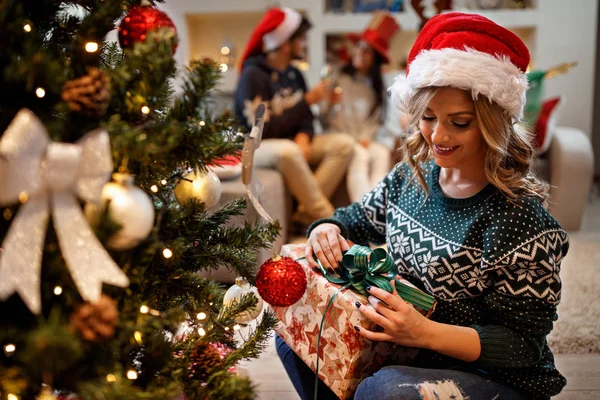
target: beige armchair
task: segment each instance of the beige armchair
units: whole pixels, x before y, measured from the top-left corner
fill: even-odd
[[[566,231],[578,231],[581,227],[593,179],[594,163],[592,146],[588,137],[579,129],[567,127],[556,127],[548,153],[541,160],[546,160],[545,174],[551,186],[551,191],[548,209]]]

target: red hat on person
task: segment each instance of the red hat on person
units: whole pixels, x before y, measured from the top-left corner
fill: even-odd
[[[292,37],[292,36],[301,26],[303,18],[299,12],[290,8],[284,7],[282,8],[272,8],[267,11],[252,33],[240,61],[240,69],[242,69],[245,61],[249,58],[264,52],[275,50]]]
[[[362,40],[366,42],[376,51],[381,55],[386,63],[390,62],[388,53],[391,40],[396,33],[401,29],[395,19],[387,12],[383,11],[379,11],[374,13],[373,17],[366,29],[360,34],[348,34],[347,37],[351,40],[355,42]]]
[[[443,87],[448,86],[470,91],[474,100],[481,95],[500,105],[516,119],[522,119],[528,83],[525,73],[530,60],[529,52],[522,40],[509,30],[480,15],[460,13],[437,14],[427,22],[419,34],[409,54],[406,75],[398,77],[390,90],[394,102],[405,111],[412,95],[419,89],[427,87]]]

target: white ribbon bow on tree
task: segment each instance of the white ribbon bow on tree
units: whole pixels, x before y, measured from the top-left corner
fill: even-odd
[[[128,278],[105,250],[86,220],[76,197],[88,202],[98,202],[104,184],[109,180],[113,168],[108,133],[100,128],[90,132],[74,144],[51,142],[43,123],[29,110],[21,109],[0,139],[0,206],[23,203],[15,217],[2,244],[0,255],[0,301],[17,292],[34,315],[41,312],[40,277],[42,257],[49,215],[51,209],[53,222],[63,257],[82,298],[87,301],[96,302],[100,299],[103,282],[125,288],[129,283]]]

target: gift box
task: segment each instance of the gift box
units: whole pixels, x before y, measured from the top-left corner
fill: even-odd
[[[282,247],[281,255],[290,257],[299,262],[307,275],[307,287],[304,296],[296,303],[288,307],[272,307],[281,321],[275,329],[279,335],[313,371],[317,371],[317,361],[319,378],[342,400],[351,397],[360,382],[387,364],[407,364],[415,356],[418,350],[401,346],[387,342],[376,342],[365,339],[354,329],[355,325],[373,331],[379,330],[378,326],[362,315],[355,305],[356,300],[367,305],[366,292],[357,287],[340,290],[346,284],[330,282],[337,280],[312,269],[304,258],[304,245],[286,245]],[[405,282],[410,290],[401,290],[405,285],[397,283],[398,292],[405,300],[423,307],[420,311],[424,314],[429,314],[435,307],[434,299]],[[321,335],[319,333],[322,320],[323,324]],[[401,293],[406,291],[406,297]],[[386,278],[379,277],[385,282]],[[331,300],[330,307],[326,309]]]

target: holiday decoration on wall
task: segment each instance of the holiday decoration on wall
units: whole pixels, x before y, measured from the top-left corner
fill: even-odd
[[[558,97],[550,99],[543,99],[544,87],[544,81],[566,73],[578,64],[575,62],[565,62],[545,70],[533,70],[527,73],[527,77],[529,85],[526,94],[526,102],[524,119],[527,125],[535,127],[533,144],[537,154],[541,155],[548,151],[552,140],[552,134],[558,122],[558,115],[561,107],[564,103],[564,98]]]
[[[87,71],[87,75],[67,82],[63,87],[62,92],[62,98],[69,106],[73,111],[94,117],[99,117],[105,114],[110,100],[110,85],[108,76],[105,72],[93,67],[88,67]]]
[[[125,288],[129,282],[126,276],[110,257],[97,239],[84,217],[78,204],[77,196],[89,202],[97,201],[103,184],[108,180],[112,167],[108,134],[100,129],[90,132],[74,144],[52,142],[40,120],[29,110],[21,109],[0,140],[0,206],[22,203],[2,244],[3,251],[0,260],[0,301],[15,293],[19,293],[30,310],[37,315],[41,310],[40,285],[40,272],[45,235],[50,213],[63,256],[82,298],[93,303],[99,300],[103,282]]]
[[[108,213],[112,221],[120,225],[121,229],[111,237],[107,244],[110,249],[123,251],[136,247],[147,238],[154,225],[154,206],[146,193],[134,184],[133,178],[130,174],[117,173],[113,174],[114,182],[107,183],[102,189],[101,200],[98,204],[94,203],[86,203],[85,212],[86,216],[93,225],[97,225],[102,212],[108,206]]]
[[[122,48],[132,48],[135,43],[145,41],[149,32],[164,28],[171,29],[173,37],[177,35],[176,27],[167,14],[149,5],[149,2],[143,1],[141,6],[134,6],[123,19],[117,29],[118,33],[119,43]],[[173,54],[176,52],[177,46],[176,44],[173,49]]]
[[[258,293],[257,288],[249,284],[246,278],[242,277],[237,277],[234,285],[229,288],[226,292],[223,299],[223,306],[228,307],[240,302],[242,297],[249,294],[253,294],[258,300],[255,307],[238,315],[234,320],[238,323],[247,323],[257,318],[262,310],[263,306],[263,301]]]
[[[419,17],[421,22],[419,27],[419,31],[430,18],[446,10],[452,10],[452,0],[411,0],[411,4],[413,8]]]
[[[219,201],[221,196],[222,190],[221,182],[215,173],[211,171],[204,173],[198,170],[188,173],[181,178],[174,190],[175,196],[179,204],[183,205],[193,199],[194,200],[204,203],[206,210],[214,207]]]
[[[257,273],[256,284],[260,295],[265,302],[275,307],[286,307],[291,305],[298,301],[303,295],[306,289],[307,283],[306,275],[302,267],[296,261],[289,257],[276,256],[264,262]]]
[[[97,303],[91,303],[87,302],[78,306],[72,314],[70,318],[70,327],[75,331],[79,332],[84,339],[88,341],[98,341],[103,339],[107,339],[113,336],[119,313],[118,312],[115,301],[106,295],[102,295]]]

